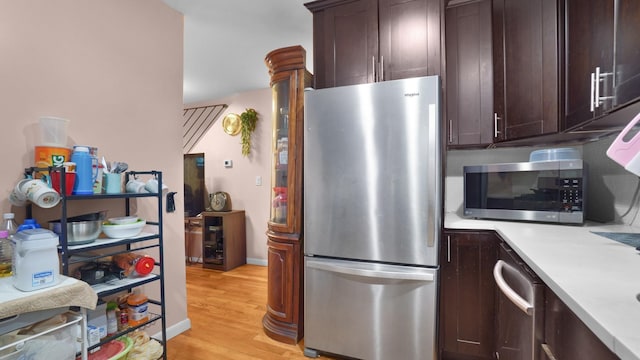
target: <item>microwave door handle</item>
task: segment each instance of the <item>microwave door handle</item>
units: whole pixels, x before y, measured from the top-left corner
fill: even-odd
[[[409,273],[389,271],[372,270],[362,269],[345,266],[323,262],[313,261],[306,261],[306,267],[311,268],[349,275],[371,278],[380,278],[398,280],[412,280],[429,282],[434,281],[434,275],[430,273]]]
[[[533,315],[533,311],[534,307],[513,290],[508,285],[504,279],[502,273],[504,266],[507,265],[503,260],[498,260],[493,270],[493,275],[497,285],[503,294],[515,305],[522,311],[529,316]]]

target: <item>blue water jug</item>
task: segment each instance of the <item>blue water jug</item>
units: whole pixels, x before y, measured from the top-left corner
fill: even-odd
[[[85,146],[74,146],[70,160],[76,164],[76,178],[72,194],[77,195],[93,195],[93,185],[95,180],[92,161],[93,162],[89,147]]]

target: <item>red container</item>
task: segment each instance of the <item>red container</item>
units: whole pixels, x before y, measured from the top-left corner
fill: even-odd
[[[76,172],[65,172],[65,195],[70,196],[72,193],[76,177]],[[61,194],[61,184],[60,179],[61,171],[53,171],[50,173],[52,186],[54,190]]]

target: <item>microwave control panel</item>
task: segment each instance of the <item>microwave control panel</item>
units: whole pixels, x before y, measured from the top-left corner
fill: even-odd
[[[579,211],[583,211],[583,178],[560,178],[560,198],[562,202],[563,206],[563,210],[567,212]]]

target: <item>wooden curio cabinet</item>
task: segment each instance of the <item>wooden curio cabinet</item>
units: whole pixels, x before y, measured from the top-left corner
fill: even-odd
[[[303,286],[302,251],[303,139],[304,88],[311,85],[311,75],[306,69],[306,51],[300,45],[275,50],[266,55],[265,62],[269,70],[273,101],[272,119],[273,123],[271,187],[271,208],[267,231],[268,245],[268,289],[267,310],[263,320],[263,326],[266,334],[273,339],[287,343],[296,344],[303,336]]]

